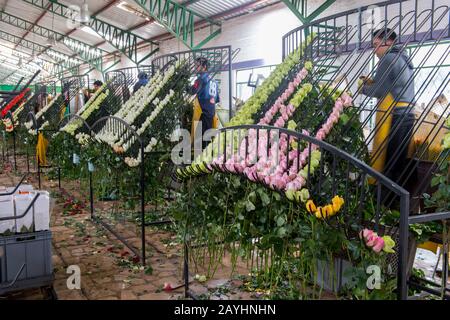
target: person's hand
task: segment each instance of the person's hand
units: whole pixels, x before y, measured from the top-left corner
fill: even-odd
[[[210,101],[211,104],[216,104],[215,99],[216,98],[211,98]]]
[[[362,77],[359,77],[358,83],[358,87],[359,89],[363,87],[364,85],[373,83],[373,82],[369,77],[365,76],[360,76]]]

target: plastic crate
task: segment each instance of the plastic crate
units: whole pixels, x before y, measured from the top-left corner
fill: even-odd
[[[52,252],[51,245],[52,235],[50,231],[42,231],[38,232],[11,236],[0,237],[0,295],[14,291],[40,287],[51,286],[54,280],[52,260]]]

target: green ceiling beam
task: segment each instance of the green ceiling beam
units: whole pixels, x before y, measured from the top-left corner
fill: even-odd
[[[44,27],[39,26],[23,19],[0,10],[0,21],[4,22],[15,27],[25,30],[46,38],[50,38],[51,36],[58,41],[62,43],[73,52],[77,54],[81,59],[96,69],[102,72],[103,66],[103,61],[102,56],[108,53],[107,52],[98,48],[94,48],[90,45],[81,41],[69,37],[65,35]]]
[[[66,71],[71,72],[69,73],[78,72],[75,74],[78,74],[80,66],[84,64],[84,62],[81,62],[68,56],[52,50],[48,50],[50,51],[49,55],[60,55],[59,57],[55,56],[59,62],[56,63],[40,57],[38,58],[47,64],[41,66],[43,70],[49,73],[50,77],[58,76]],[[13,51],[21,52],[29,56],[31,54],[23,50],[19,50],[19,48],[23,48],[34,51],[39,50],[43,48],[48,49],[48,48],[27,40],[18,37],[2,31],[0,31],[0,39],[4,40],[13,44],[17,44],[20,40],[20,44]],[[0,80],[0,82],[4,82],[8,78],[14,75],[15,71]],[[28,62],[24,62],[25,65],[29,64],[32,61],[30,59]],[[0,45],[5,47],[10,48],[1,44]],[[73,63],[73,61],[77,61],[77,63]],[[59,59],[62,57],[64,60]]]
[[[308,15],[307,8],[308,0],[283,0],[283,2],[296,16],[303,24],[307,24],[311,22],[315,19],[333,4],[337,0],[325,0],[315,11]]]
[[[48,48],[42,45],[22,38],[6,32],[0,30],[0,39],[7,41],[16,45],[18,45],[30,50],[35,53],[47,50],[47,55],[57,62],[65,67],[69,68],[80,64],[80,60],[70,57],[70,56],[52,49],[48,49]]]
[[[23,57],[24,60],[26,58],[25,55],[29,56],[30,54],[24,51],[25,50],[20,50],[20,47],[15,48],[17,49],[12,49],[9,47],[1,43],[0,42],[0,46],[7,48],[11,50],[12,50],[12,55],[17,58]],[[55,64],[55,63],[49,60],[39,57],[39,59],[43,62],[45,62],[47,66],[54,66]],[[44,67],[42,68],[48,72],[49,72],[50,68],[46,68]],[[25,62],[24,65],[26,65]]]
[[[166,28],[168,32],[169,32],[191,49],[198,49],[215,37],[221,32],[221,24],[218,22],[207,18],[199,14],[172,0],[133,0],[144,9],[146,13]],[[206,27],[205,30],[209,29],[209,34],[198,39],[199,34],[196,34],[195,27],[195,21],[197,17],[204,22]]]
[[[151,47],[150,50],[154,55],[159,49],[158,44],[149,40],[143,38],[136,35],[130,31],[122,29],[104,21],[103,21],[95,16],[91,16],[90,21],[87,25],[110,44],[136,64],[139,62],[137,57],[138,43],[143,42],[149,43]],[[73,11],[69,7],[54,0],[21,0],[27,3],[39,8],[71,20]]]

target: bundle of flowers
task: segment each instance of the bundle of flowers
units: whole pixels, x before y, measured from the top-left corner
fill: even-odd
[[[2,119],[2,121],[5,127],[6,132],[8,132],[9,133],[14,131],[14,125],[12,121],[10,120],[12,119],[7,118],[6,119]]]
[[[393,239],[389,236],[385,236],[381,237],[376,233],[373,231],[368,229],[364,229],[364,230],[360,232],[360,237],[364,242],[367,247],[371,248],[374,252],[379,253],[383,251],[383,252],[390,253],[394,253],[396,252],[392,249],[395,247],[395,243]]]
[[[244,174],[252,181],[258,181],[263,182],[271,188],[289,193],[290,197],[300,198],[301,194],[300,190],[305,186],[308,173],[313,174],[319,164],[320,158],[320,153],[317,146],[314,144],[301,150],[294,143],[295,139],[291,137],[291,141],[288,141],[288,136],[284,133],[280,134],[280,139],[274,139],[278,132],[271,131],[272,138],[268,136],[268,130],[259,130],[259,138],[256,137],[256,130],[250,130],[248,135],[249,143],[243,142],[240,148],[240,155],[248,154],[246,158],[241,157],[234,155],[226,162],[225,166],[229,171]],[[329,117],[316,133],[315,138],[321,141],[325,139],[333,127],[339,120],[344,108],[352,105],[352,99],[348,94],[343,93],[341,98],[338,98]],[[296,110],[310,90],[309,86],[305,85],[292,100],[288,107],[276,121],[274,127],[282,128]],[[222,155],[211,162],[217,168],[221,168],[223,163]],[[304,135],[309,135],[309,131],[304,131]],[[311,151],[311,160],[307,159]],[[267,146],[271,147],[267,153]],[[308,168],[305,167],[310,161]]]
[[[342,208],[345,202],[343,198],[339,196],[336,196],[332,199],[332,203],[324,206],[316,207],[316,206],[313,200],[308,200],[306,204],[306,208],[309,213],[313,214],[319,219],[327,219],[332,217],[336,215]]]
[[[122,119],[127,123],[136,128],[143,123],[135,123],[136,119],[144,114],[151,113],[155,105],[151,102],[157,97],[160,92],[169,82],[177,70],[183,64],[179,62],[174,66],[173,66],[164,74],[158,71],[152,78],[147,85],[140,88],[121,108],[114,116],[114,117]],[[97,140],[102,141],[114,148],[123,137],[119,136],[119,132],[112,131],[110,124],[115,120],[109,120],[110,123],[107,123],[96,136]],[[145,117],[144,122],[147,117]]]
[[[312,33],[301,46],[291,54],[279,65],[277,67],[255,92],[227,125],[228,126],[232,126],[248,124],[253,124],[253,115],[259,111],[268,100],[269,96],[275,92],[280,86],[285,78],[295,65],[299,64],[305,49],[313,40],[316,36]]]
[[[15,96],[0,112],[1,118],[4,118],[9,111],[13,111],[13,108],[20,104],[23,99],[25,99],[26,95],[30,92],[30,89],[28,88],[24,89],[19,95]]]
[[[96,95],[91,98],[88,102],[77,114],[79,116],[83,119],[87,121],[96,111],[100,109],[102,104],[109,95],[109,89],[104,92],[100,91],[103,89],[99,89],[96,93]],[[71,135],[75,135],[76,131],[83,126],[83,121],[79,119],[75,118],[62,128],[59,130],[67,133]],[[105,85],[102,87],[105,88]]]
[[[450,132],[449,132],[444,135],[443,144],[443,149],[450,149]],[[446,122],[446,125],[449,130],[450,130],[450,115]]]
[[[35,116],[37,122],[38,130],[42,130],[50,125],[50,119],[56,114],[59,116],[64,99],[61,93],[58,93],[54,98],[54,99],[38,112]],[[30,120],[24,124],[29,133],[36,136],[36,128],[33,128],[33,122]]]
[[[162,140],[166,141],[168,132],[172,133],[176,128],[178,118],[184,103],[183,93],[188,81],[190,74],[187,70],[185,61],[180,61],[163,73],[158,71],[152,78],[146,86],[140,88],[122,107],[114,116],[121,119],[131,126],[141,139],[137,139],[136,135],[126,131],[119,132],[114,130],[114,126],[110,125],[116,120],[110,118],[104,127],[96,134],[95,138],[97,141],[106,143],[117,153],[121,154],[126,153],[130,155],[124,159],[129,166],[134,167],[140,164],[141,158],[140,140],[145,144],[144,153],[150,153],[158,144]]]
[[[303,100],[312,89],[312,85],[308,83],[304,85],[299,89],[298,88],[300,84],[304,81],[313,67],[312,62],[306,62],[304,67],[297,73],[292,81],[288,83],[287,87],[283,93],[277,98],[275,102],[268,110],[258,124],[261,125],[270,125],[275,115],[280,114],[280,118],[273,124],[277,127],[284,127],[285,123],[294,112],[296,108],[300,105]],[[210,163],[212,160],[212,155],[215,150],[219,150],[217,142],[218,141],[224,142],[224,135],[222,132],[218,138],[213,143],[209,144],[205,151],[194,161],[193,166],[187,168],[187,172],[193,175],[199,174],[202,172],[198,172],[193,169],[198,165],[203,166],[203,162]],[[256,147],[255,139],[249,139],[250,143],[249,149],[251,154]],[[288,99],[292,96],[297,89],[298,91],[287,106],[284,105]],[[249,133],[252,138],[256,138],[254,130]],[[237,121],[233,118],[232,122],[236,123]],[[241,149],[244,148],[244,144],[241,144]],[[252,124],[249,119],[247,124]],[[236,136],[231,139],[236,140]],[[233,144],[236,146],[240,142]]]
[[[98,97],[102,95],[107,87],[108,83],[109,82],[105,82],[90,98],[88,101],[77,113],[78,116],[82,116],[83,113],[90,108],[92,104],[96,101]]]

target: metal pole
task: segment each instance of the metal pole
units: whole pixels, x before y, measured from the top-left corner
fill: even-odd
[[[89,169],[89,183],[90,201],[90,205],[91,219],[94,219],[94,205],[93,190],[92,177],[92,173]]]
[[[185,298],[189,298],[189,262],[188,253],[189,255],[188,249],[188,245],[186,239],[186,237],[184,237],[184,273],[185,291]]]
[[[38,184],[40,190],[41,188],[41,169],[39,156],[37,156],[37,163],[38,179]]]
[[[27,169],[27,173],[30,173],[30,167],[29,160],[29,156],[28,143],[26,146],[26,155]]]
[[[408,283],[407,285],[408,277],[408,249],[409,227],[409,223],[408,219],[409,215],[409,193],[401,195],[400,203],[400,220],[399,243],[399,252],[397,288],[397,296],[399,300],[407,300],[408,292]]]
[[[449,241],[448,237],[449,235],[448,226],[446,222],[447,221],[443,221],[444,226],[443,243],[443,252],[442,273],[442,300],[445,300],[445,293],[447,288],[448,272],[449,257],[448,253],[449,245]]]
[[[61,169],[62,168],[58,167],[58,188],[61,189]]]
[[[229,122],[232,118],[232,65],[233,55],[232,51],[231,46],[228,48],[229,52],[229,64],[228,68],[229,88]]]
[[[15,171],[17,171],[17,167],[16,150],[16,134],[14,129],[13,132],[13,142],[14,162]]]
[[[144,154],[144,145],[142,141],[141,142],[141,165],[140,171],[141,199],[141,226],[142,248],[142,262],[145,267],[146,264],[146,260],[145,239],[145,175]]]

